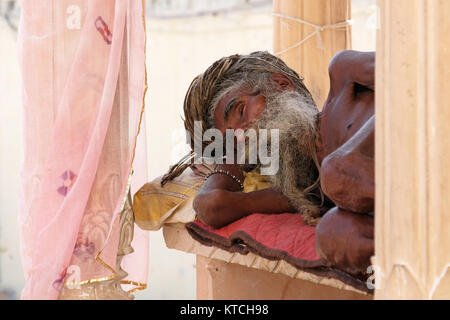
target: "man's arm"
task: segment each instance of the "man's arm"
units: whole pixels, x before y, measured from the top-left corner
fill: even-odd
[[[282,193],[272,188],[263,190],[246,193],[240,192],[240,186],[231,178],[222,174],[214,174],[207,179],[194,200],[193,205],[199,219],[203,222],[215,228],[220,228],[236,220],[254,213],[276,213],[295,212]],[[219,165],[217,169],[227,170],[237,177],[243,182],[244,176],[238,165]]]

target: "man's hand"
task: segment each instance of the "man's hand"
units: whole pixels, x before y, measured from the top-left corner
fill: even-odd
[[[278,213],[295,212],[283,194],[279,191],[272,188],[246,193],[241,192],[239,185],[231,178],[222,174],[214,174],[205,182],[196,197],[194,198],[193,207],[196,212],[199,219],[214,228],[220,228],[234,221],[254,213]],[[227,170],[243,182],[244,176],[238,165],[220,165],[217,169]]]
[[[366,272],[367,268],[370,264],[370,258],[374,253],[374,218],[371,216],[348,212],[335,207],[326,213],[319,223],[316,229],[316,249],[320,256],[324,258],[339,269],[355,275]]]

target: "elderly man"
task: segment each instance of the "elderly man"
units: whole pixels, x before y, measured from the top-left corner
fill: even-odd
[[[329,66],[330,90],[328,98],[320,114],[301,78],[281,60],[266,52],[256,52],[249,55],[236,55],[220,59],[193,81],[186,96],[184,108],[186,128],[194,139],[194,121],[201,121],[204,130],[214,128],[225,134],[226,129],[279,129],[279,170],[269,178],[274,188],[246,193],[241,192],[245,167],[238,164],[221,164],[210,174],[194,201],[194,207],[200,220],[216,228],[253,213],[271,213],[300,212],[307,224],[316,225],[316,240],[318,253],[339,268],[353,274],[364,272],[370,263],[370,257],[373,253],[374,165],[374,53],[365,53],[353,51],[342,51],[333,58]],[[171,179],[189,164],[181,164],[173,167],[165,179]],[[226,157],[236,157],[227,153]]]

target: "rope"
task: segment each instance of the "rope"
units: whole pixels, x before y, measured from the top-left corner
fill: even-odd
[[[312,33],[300,41],[280,51],[274,53],[274,55],[279,55],[291,50],[301,45],[316,35],[318,39],[318,49],[324,50],[325,48],[321,34],[323,31],[331,29],[340,29],[349,27],[353,24],[353,20],[348,20],[332,24],[322,25],[324,26],[314,24],[305,20],[295,17],[283,14],[277,13],[273,13],[273,16],[293,21],[307,25],[315,29]]]

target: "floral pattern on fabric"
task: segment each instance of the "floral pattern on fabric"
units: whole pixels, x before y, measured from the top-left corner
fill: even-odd
[[[60,177],[63,181],[63,184],[57,190],[61,195],[66,196],[68,192],[74,183],[76,179],[77,176],[72,171],[68,170],[69,171],[65,171]]]

